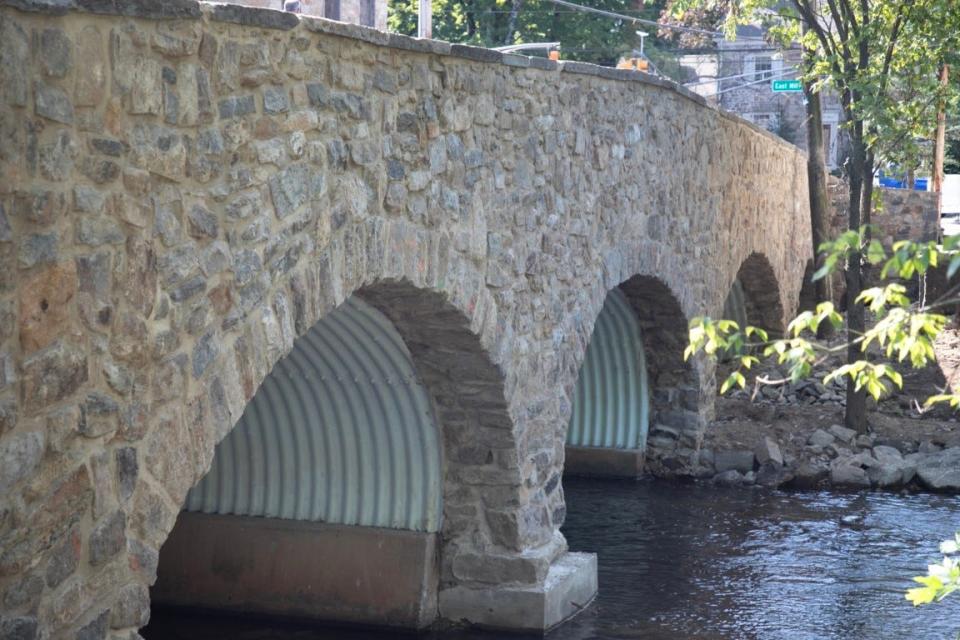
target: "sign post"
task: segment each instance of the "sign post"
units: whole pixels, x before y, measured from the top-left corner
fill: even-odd
[[[419,0],[418,7],[418,38],[432,38],[432,13],[431,0]]]
[[[771,80],[771,88],[773,92],[803,92],[802,84],[800,80],[790,79],[781,79],[777,80]]]

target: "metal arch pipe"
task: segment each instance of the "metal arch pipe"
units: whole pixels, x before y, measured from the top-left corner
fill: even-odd
[[[217,447],[211,470],[188,494],[184,510],[214,514],[253,516],[431,532],[439,532],[442,509],[441,437],[427,392],[416,376],[412,358],[395,326],[380,312],[356,297],[349,299],[294,342],[293,350],[274,367],[248,404],[237,425]]]
[[[650,394],[646,362],[639,322],[626,297],[618,287],[608,293],[595,325],[578,377],[567,435],[567,445],[579,447],[595,447],[617,449],[644,449],[649,426]]]

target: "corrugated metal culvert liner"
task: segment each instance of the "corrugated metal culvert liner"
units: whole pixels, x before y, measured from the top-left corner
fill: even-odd
[[[416,377],[412,359],[397,330],[383,314],[354,296],[295,341],[292,352],[274,367],[245,409],[239,422],[217,447],[211,470],[188,494],[185,508],[190,511],[257,516],[437,532],[441,513],[440,436],[426,390]]]
[[[645,449],[649,418],[650,398],[646,363],[639,323],[623,292],[616,287],[608,293],[594,328],[579,375],[574,395],[571,420],[567,434],[567,443],[571,445],[610,448]]]

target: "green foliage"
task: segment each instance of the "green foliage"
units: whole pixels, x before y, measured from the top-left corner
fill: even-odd
[[[922,368],[935,361],[934,342],[947,325],[947,318],[933,310],[949,301],[939,300],[924,307],[912,303],[899,279],[907,279],[926,272],[946,259],[960,268],[959,238],[950,238],[943,246],[930,242],[903,241],[895,243],[889,253],[877,240],[868,240],[869,231],[866,226],[857,231],[847,231],[834,240],[823,243],[820,248],[826,257],[824,266],[813,278],[824,277],[844,263],[850,253],[862,253],[874,264],[882,266],[881,277],[892,280],[880,286],[867,289],[856,299],[874,315],[875,322],[861,334],[848,337],[863,356],[830,371],[822,382],[846,378],[858,390],[863,389],[877,401],[903,385],[902,375],[891,362],[873,362],[867,354],[871,346],[876,345],[885,358],[897,364],[909,363],[913,368]],[[802,312],[789,323],[786,336],[771,341],[762,329],[750,326],[742,328],[730,320],[697,317],[690,322],[689,341],[683,356],[688,359],[701,352],[711,357],[726,353],[737,366],[721,386],[721,394],[735,387],[744,388],[746,384],[745,372],[759,362],[756,353],[787,367],[788,378],[777,382],[796,381],[810,376],[815,366],[832,354],[847,351],[848,344],[829,346],[816,340],[821,324],[828,322],[836,329],[842,328],[843,320],[831,302],[822,302],[815,310]],[[960,394],[935,394],[927,399],[927,406],[943,402],[960,407]]]
[[[632,22],[571,10],[544,0],[433,0],[433,37],[446,41],[491,47],[534,42],[561,42],[561,58],[586,61],[610,65],[616,63],[619,57],[639,47],[638,29],[650,31]],[[408,35],[416,35],[418,0],[390,0],[388,7],[388,26],[390,30]],[[594,0],[589,6],[650,20],[657,20],[665,0],[657,0],[639,5],[632,0]],[[655,37],[647,39],[646,46],[656,49],[657,43]],[[659,54],[660,60],[666,63],[665,54]]]
[[[947,596],[960,588],[960,566],[957,555],[960,551],[960,532],[953,537],[940,543],[940,551],[943,556],[941,563],[928,565],[927,575],[915,577],[912,579],[923,586],[909,589],[905,595],[906,599],[916,606],[942,601]]]

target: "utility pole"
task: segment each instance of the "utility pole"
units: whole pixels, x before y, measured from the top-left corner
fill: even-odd
[[[432,38],[432,13],[431,0],[419,0],[418,21],[418,38]]]
[[[931,191],[938,193],[937,203],[938,223],[942,212],[942,189],[944,178],[944,164],[946,117],[946,108],[945,99],[941,98],[938,105],[936,134],[935,138],[933,170]],[[940,63],[939,78],[941,89],[945,91],[948,85],[949,67],[944,61]]]

